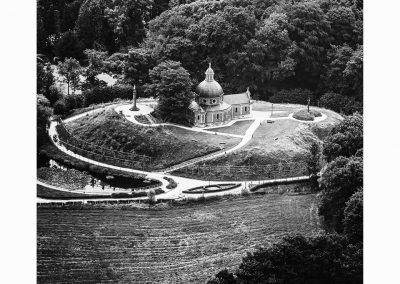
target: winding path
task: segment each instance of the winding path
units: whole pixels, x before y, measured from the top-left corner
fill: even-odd
[[[67,149],[53,140],[53,136],[57,136],[56,126],[58,122],[52,121],[49,128],[49,136],[56,147],[65,153],[75,158],[88,163],[116,170],[145,175],[146,178],[158,180],[162,183],[161,188],[166,192],[156,196],[161,199],[178,199],[184,197],[182,191],[195,187],[213,184],[217,184],[232,183],[232,181],[207,181],[182,177],[166,174],[166,173],[197,163],[207,160],[216,158],[238,150],[243,147],[251,140],[254,133],[260,124],[265,120],[295,119],[291,117],[285,117],[273,118],[267,117],[266,112],[258,111],[252,111],[252,117],[243,120],[254,120],[243,136],[224,133],[218,133],[200,128],[191,128],[168,123],[156,124],[143,124],[137,121],[132,113],[129,109],[130,105],[118,105],[115,109],[122,112],[128,120],[139,125],[147,127],[156,127],[162,125],[168,125],[183,128],[192,131],[208,133],[242,138],[241,142],[235,146],[227,150],[221,151],[187,161],[164,170],[160,172],[150,172],[128,168],[125,168],[99,162],[77,154]],[[310,178],[307,176],[282,179],[270,180],[244,181],[238,181],[242,186],[238,188],[239,192],[245,188],[252,184],[269,183],[273,182],[297,180],[304,180]],[[100,108],[77,115],[64,120],[64,122],[70,122],[85,116],[89,113],[100,112],[103,108]],[[135,115],[141,114],[145,115],[150,113],[153,109],[146,105],[142,104],[138,104],[140,111],[135,113]],[[176,181],[177,187],[171,190],[167,189],[168,181],[163,178],[168,176]],[[39,199],[41,203],[46,202],[55,202],[52,200]],[[318,121],[322,121],[327,117],[324,113]],[[215,195],[221,195],[226,194],[226,192],[221,192]],[[44,185],[49,186],[48,184],[42,183]],[[61,200],[57,202],[66,202]],[[229,123],[226,127],[231,126]],[[141,199],[139,198],[131,198],[134,199]],[[241,120],[235,120],[235,122]]]

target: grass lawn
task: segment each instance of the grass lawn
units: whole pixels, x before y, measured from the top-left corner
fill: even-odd
[[[327,119],[317,123],[309,124],[303,123],[290,119],[278,120],[273,123],[267,123],[265,120],[256,130],[251,141],[244,147],[233,153],[214,159],[205,162],[205,166],[239,166],[260,165],[275,164],[293,162],[303,162],[311,144],[314,141],[321,143],[329,133],[333,126],[341,120],[341,116],[332,111],[316,108],[319,112],[327,114]],[[231,177],[227,176],[226,171],[222,168],[220,173],[215,170],[212,180],[230,179],[235,180],[247,180],[252,179],[247,174],[239,172],[230,172]],[[199,171],[192,176],[202,179],[209,178]],[[185,169],[182,169],[172,173],[179,175],[183,175]],[[299,175],[303,175],[303,169],[299,169]]]
[[[109,148],[116,150],[150,156],[156,169],[164,168],[173,165],[201,156],[217,151],[230,148],[239,143],[241,138],[221,136],[192,131],[173,126],[146,127],[137,125],[130,122],[121,115],[115,112],[111,107],[97,113],[88,115],[68,123],[67,127],[72,134],[76,137],[98,146]]]
[[[272,111],[272,103],[263,101],[254,101],[252,105],[252,110],[259,111],[265,111],[269,112]],[[293,112],[293,110],[301,108],[305,108],[304,107],[303,105],[285,104],[273,104],[273,111],[286,111]]]
[[[209,131],[213,131],[217,132],[233,134],[240,135],[244,135],[246,131],[249,127],[254,121],[255,120],[247,120],[243,121],[236,121],[233,125],[225,127],[221,127],[209,129]]]

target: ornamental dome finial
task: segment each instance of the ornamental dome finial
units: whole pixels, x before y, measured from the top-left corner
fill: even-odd
[[[209,82],[210,82],[214,81],[214,72],[212,68],[211,67],[211,62],[209,62],[209,66],[205,73],[206,75],[206,81]]]

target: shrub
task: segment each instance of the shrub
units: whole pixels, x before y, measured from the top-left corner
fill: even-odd
[[[54,105],[54,114],[59,115],[66,115],[68,111],[66,105],[65,100],[63,99],[59,99],[61,100],[56,101]]]
[[[133,87],[129,85],[113,85],[115,86],[98,87],[88,90],[83,93],[85,100],[85,105],[87,106],[93,104],[104,103],[113,101],[116,99],[131,99],[133,92]]]
[[[51,86],[48,91],[44,93],[44,95],[49,101],[51,106],[52,106],[59,100],[63,98],[63,96],[61,92],[54,86]]]
[[[83,107],[85,104],[85,98],[83,95],[79,94],[70,94],[64,98],[67,110],[70,111],[74,109]]]
[[[337,93],[330,92],[326,92],[319,100],[319,105],[322,107],[330,109],[339,113],[350,114],[354,113],[355,112],[362,112],[362,103],[358,102],[354,98],[350,98]]]
[[[316,118],[314,117],[320,117],[322,116],[320,112],[314,110],[310,110],[308,113],[307,109],[302,109],[304,110],[297,111],[297,112],[293,114],[293,118],[300,120],[308,121],[312,121]]]
[[[308,101],[309,96],[312,104],[313,103],[314,97],[313,93],[310,90],[306,89],[295,89],[285,90],[285,89],[278,92],[271,97],[269,98],[270,102],[275,103],[286,103],[301,104],[306,105]]]

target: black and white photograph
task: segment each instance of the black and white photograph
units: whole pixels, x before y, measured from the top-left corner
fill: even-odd
[[[370,69],[394,84],[399,70],[377,70],[376,64],[364,65],[364,1],[358,0],[35,0],[28,9],[33,18],[20,17],[24,51],[9,46],[2,54],[11,61],[26,54],[30,59],[8,70],[16,81],[2,81],[8,87],[2,95],[12,97],[3,107],[9,109],[2,123],[12,130],[2,132],[14,149],[2,146],[14,162],[3,166],[13,172],[3,190],[12,194],[2,200],[18,212],[11,223],[13,228],[4,230],[16,236],[10,249],[23,243],[18,214],[30,215],[28,254],[32,269],[24,273],[23,263],[11,279],[4,275],[5,283],[194,283],[221,284],[294,283],[330,284],[397,283],[389,275],[364,264],[369,258],[379,262],[380,256],[364,252],[365,228],[383,235],[383,229],[363,224],[366,214],[383,213],[399,196],[385,194],[386,203],[364,209],[364,176],[379,180],[380,184],[366,182],[366,196],[371,192],[383,194],[384,183],[397,174],[388,169],[384,177],[377,172],[364,174],[364,166],[398,169],[383,162],[364,160],[375,155],[364,146],[365,122],[379,125],[375,137],[382,149],[397,144],[398,140],[385,139],[379,133],[396,132],[396,126],[385,124],[396,120],[390,97],[398,97],[398,89],[389,94],[379,81],[371,96],[365,99],[364,70]],[[381,59],[395,57],[381,43]],[[24,191],[29,193],[28,208],[20,202]],[[396,221],[382,220],[380,226],[395,226]],[[28,133],[12,122],[17,121],[32,130]],[[386,160],[397,159],[381,152]],[[366,106],[366,101],[374,107],[371,113]],[[15,255],[8,262],[18,265]],[[385,38],[389,30],[382,30],[381,36]],[[8,38],[2,44],[9,45],[13,40]],[[6,210],[2,218],[12,218]],[[365,277],[367,271],[378,275]]]

